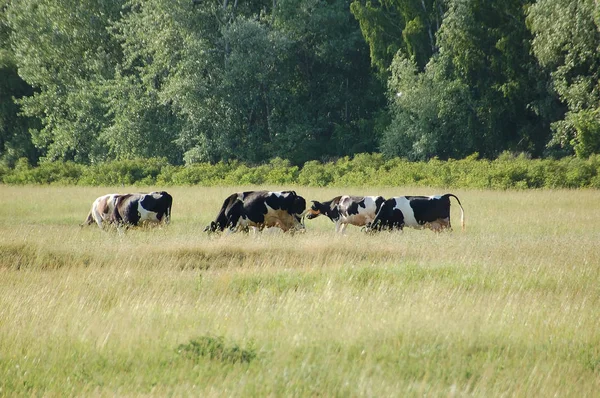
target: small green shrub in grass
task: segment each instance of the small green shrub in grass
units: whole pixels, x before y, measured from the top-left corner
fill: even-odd
[[[254,349],[247,349],[241,348],[236,344],[227,347],[222,336],[212,337],[214,336],[203,336],[192,340],[188,343],[179,345],[177,349],[178,354],[187,359],[195,361],[205,358],[228,363],[248,363],[255,359],[257,355]]]

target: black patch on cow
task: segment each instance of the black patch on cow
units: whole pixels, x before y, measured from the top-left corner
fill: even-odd
[[[166,214],[171,209],[172,205],[172,196],[164,191],[159,192],[154,192],[150,194],[143,196],[140,201],[141,206],[148,211],[157,213],[157,218],[160,222]]]
[[[301,196],[296,195],[294,191],[294,199],[292,209],[292,213],[296,214],[294,215],[299,215],[303,213],[306,209],[306,200]]]
[[[376,211],[375,213],[376,215],[379,211],[383,203],[385,203],[386,199],[384,197],[380,196],[375,200],[376,207]]]
[[[382,202],[380,209],[375,218],[371,224],[368,228],[371,229],[380,230],[378,231],[389,229],[389,230],[398,229],[402,230],[405,224],[404,219],[404,215],[399,209],[395,209],[397,203],[395,199],[389,199]]]
[[[358,207],[366,208],[365,202],[363,198],[359,201],[354,201],[354,198],[352,198],[352,202],[351,203],[346,210],[347,215],[353,215],[358,214]]]
[[[450,202],[449,197],[445,195],[439,198],[433,198],[418,196],[406,196],[412,209],[416,220],[418,224],[422,225],[429,222],[433,222],[439,219],[445,219],[450,217]]]

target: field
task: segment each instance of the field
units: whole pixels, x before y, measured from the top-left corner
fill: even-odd
[[[597,396],[600,386],[600,190],[456,191],[465,209],[467,231],[460,230],[458,205],[452,201],[453,233],[409,230],[368,236],[349,226],[347,236],[335,236],[332,223],[322,217],[307,222],[307,233],[292,236],[271,230],[259,235],[232,234],[208,237],[202,230],[216,214],[224,197],[240,188],[168,188],[174,199],[172,224],[165,228],[128,231],[124,236],[90,227],[80,228],[93,200],[103,193],[136,191],[140,188],[26,187],[0,186],[0,396],[24,395],[181,396],[524,396]],[[325,200],[342,193],[395,195],[445,193],[434,189],[329,189],[295,187],[307,199]]]

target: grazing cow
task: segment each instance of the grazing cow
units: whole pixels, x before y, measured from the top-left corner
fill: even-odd
[[[304,226],[301,220],[304,214],[306,203],[304,198],[291,191],[272,192],[266,191],[248,191],[231,194],[224,202],[215,220],[204,230],[208,232],[223,231],[227,228],[233,231],[240,230],[246,231],[250,228],[261,231],[266,227],[278,227],[285,232],[289,230],[303,230]]]
[[[336,197],[329,201],[324,202],[312,201],[313,204],[307,213],[307,218],[312,219],[317,217],[322,214],[327,216],[331,221],[335,222],[335,231],[343,234],[347,225],[364,226],[373,221],[385,200],[382,196],[368,196],[362,197],[345,195]]]
[[[457,201],[461,210],[461,226],[464,231],[464,212],[460,200],[454,194],[447,194],[440,196],[408,196],[394,197],[385,201],[374,220],[366,229],[368,230],[397,229],[401,230],[406,226],[418,229],[429,228],[436,232],[440,232],[444,229],[451,229],[450,216],[450,197],[454,197]]]
[[[172,196],[164,191],[159,192],[152,192],[148,194],[129,194],[121,195],[116,198],[114,209],[110,219],[118,225],[137,225],[144,222],[153,223],[158,223],[163,222],[167,224],[170,222],[172,203]]]
[[[115,204],[116,199],[121,195],[118,194],[108,194],[97,198],[93,203],[90,211],[87,218],[81,226],[89,225],[95,222],[102,230],[103,226],[103,222],[110,222],[110,218],[113,212]]]

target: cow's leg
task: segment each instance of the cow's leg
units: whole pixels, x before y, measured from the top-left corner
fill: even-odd
[[[103,216],[95,207],[93,210],[92,208],[91,214],[94,220],[97,224],[100,229],[103,229]]]
[[[346,223],[342,223],[340,227],[340,232],[343,236],[345,234],[345,230],[348,224]]]
[[[166,225],[168,225],[170,224],[171,216],[171,207],[168,207],[166,210],[165,218],[164,221]]]
[[[405,222],[403,213],[398,209],[394,209],[390,222],[390,230],[398,229],[402,232],[405,225]]]
[[[337,221],[336,224],[336,233],[339,233],[343,235],[345,231],[347,224],[343,222],[339,221]]]

